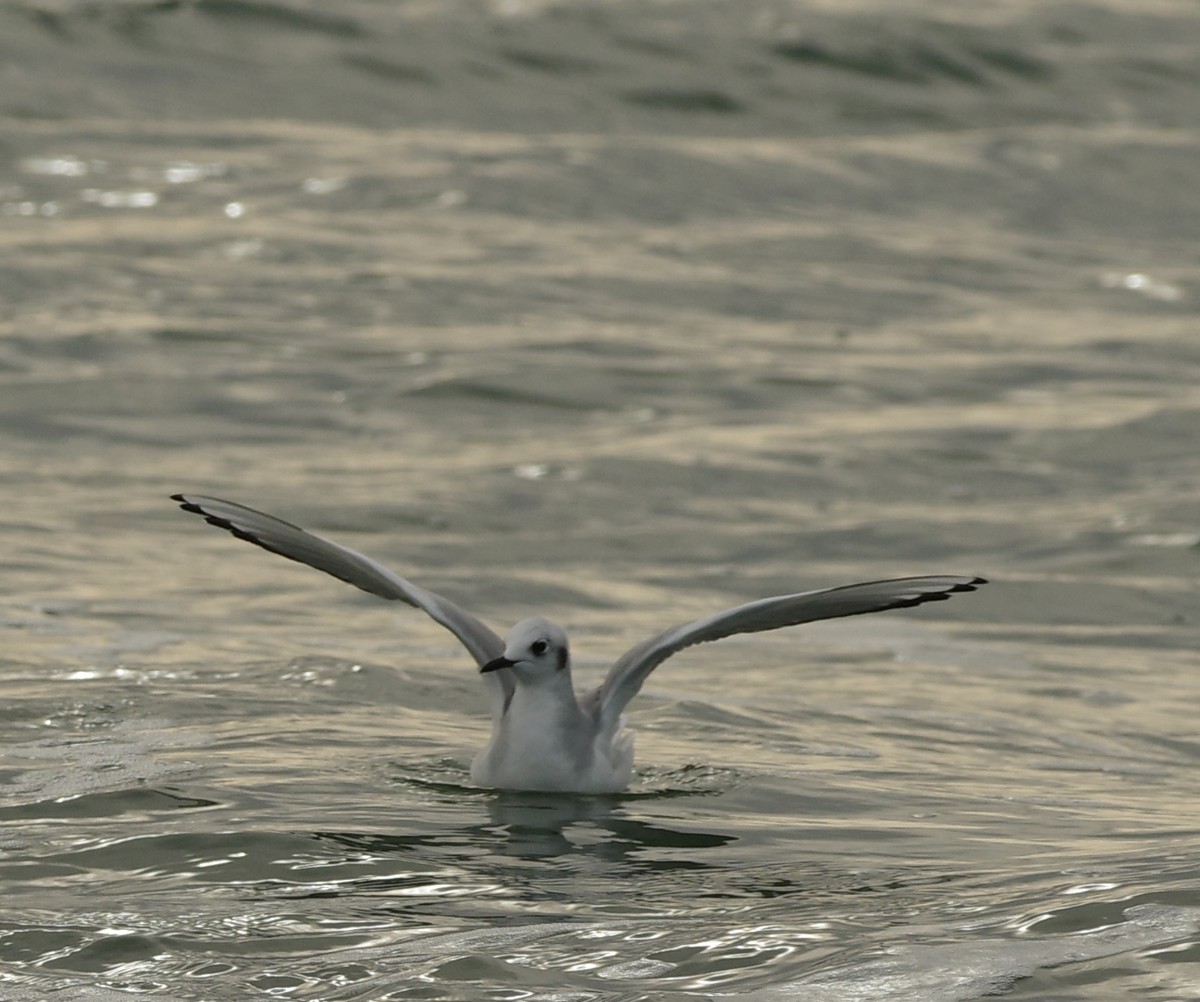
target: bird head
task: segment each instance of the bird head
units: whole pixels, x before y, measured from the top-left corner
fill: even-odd
[[[569,652],[566,634],[559,626],[539,617],[524,620],[512,628],[506,636],[504,654],[482,666],[481,672],[486,673],[509,668],[520,681],[531,682],[551,678],[566,670],[569,665]]]

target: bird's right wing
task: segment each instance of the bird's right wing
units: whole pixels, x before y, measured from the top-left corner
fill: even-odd
[[[503,654],[504,644],[500,637],[478,619],[444,597],[415,585],[365,555],[272,516],[230,501],[196,495],[172,494],[183,510],[200,515],[208,522],[264,549],[317,569],[384,599],[402,601],[425,612],[457,637],[480,667]],[[512,695],[513,681],[506,672],[493,672],[485,676],[499,702],[493,709],[502,713]]]
[[[761,599],[691,622],[672,627],[633,647],[614,664],[603,683],[588,699],[588,706],[603,730],[615,728],[624,707],[637,693],[652,670],[673,654],[695,644],[717,640],[734,634],[766,631],[821,620],[915,606],[928,602],[948,599],[952,594],[974,591],[977,586],[986,583],[983,578],[960,576],[928,576],[878,581]]]

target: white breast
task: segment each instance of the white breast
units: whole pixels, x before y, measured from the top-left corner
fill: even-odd
[[[632,736],[622,731],[613,739],[599,740],[593,721],[579,709],[573,698],[567,704],[558,692],[537,687],[519,686],[506,713],[499,721],[488,744],[474,759],[471,769],[471,781],[481,786],[504,789],[589,793],[617,793],[627,787],[632,771],[633,751]]]

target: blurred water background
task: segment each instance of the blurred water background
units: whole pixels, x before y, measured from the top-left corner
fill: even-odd
[[[0,5],[0,626],[0,999],[399,1000],[911,999],[1200,998],[1198,563],[1200,464],[1200,9],[1190,0],[912,0],[303,1],[299,0],[10,0]],[[465,653],[436,624],[204,528],[165,499],[179,489],[232,497],[340,539],[461,602],[500,629],[535,610],[567,625],[585,685],[627,646],[658,628],[759,596],[881,577],[943,572],[989,575],[989,588],[935,607],[733,640],[683,653],[658,670],[635,706],[640,771],[628,797],[540,797],[472,790],[465,767],[487,734],[486,702]]]

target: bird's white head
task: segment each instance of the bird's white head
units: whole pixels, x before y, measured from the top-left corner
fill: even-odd
[[[533,682],[558,676],[569,670],[569,650],[565,630],[553,623],[538,616],[521,621],[510,630],[506,638],[504,654],[483,666],[480,671],[488,672],[509,668],[521,682]]]

